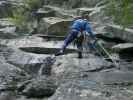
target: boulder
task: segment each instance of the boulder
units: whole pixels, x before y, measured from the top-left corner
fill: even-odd
[[[55,15],[55,11],[52,10],[48,8],[42,8],[38,9],[37,13],[36,11],[37,15],[38,20],[39,20],[44,17],[54,17]]]
[[[60,18],[69,19],[70,18],[71,19],[77,15],[77,10],[75,9],[71,10],[57,9],[55,12],[55,16],[56,16]]]
[[[7,17],[12,15],[11,7],[11,3],[10,5],[7,1],[3,0],[1,0],[0,3],[0,10],[1,14],[0,12],[0,18],[2,18]]]
[[[34,79],[27,85],[26,86],[24,90],[23,89],[22,94],[24,94],[26,96],[31,98],[32,96],[32,98],[34,97],[38,98],[37,97],[39,98],[44,97],[48,97],[54,94],[57,87],[56,85],[56,81],[55,81],[51,78],[47,78],[45,77],[41,78],[43,77],[35,79]]]
[[[89,14],[95,10],[95,8],[89,8],[85,7],[87,8],[83,7],[85,8],[77,8],[77,15],[88,14]]]
[[[1,28],[0,31],[0,38],[5,39],[10,39],[15,38],[19,35],[17,34],[16,34],[15,30],[16,32],[16,27],[15,26],[13,27],[9,27]]]
[[[0,62],[0,91],[1,91],[16,90],[17,88],[17,82],[20,82],[28,78],[28,75],[19,68],[11,64],[7,63],[5,57],[1,55],[3,55],[4,54],[0,52],[0,56],[1,54],[0,59],[1,59]]]
[[[125,52],[125,50],[129,50],[132,51],[133,49],[133,43],[122,43],[117,45],[116,45],[112,47],[113,50],[117,52],[120,52],[124,50]]]
[[[1,58],[0,65],[0,72],[1,76],[3,73],[3,76],[5,76],[9,74],[11,71],[12,74],[17,71],[22,71],[20,69],[12,65],[7,63],[5,59],[5,61],[1,59],[4,59],[4,57],[0,57]]]
[[[107,25],[107,27],[105,27],[106,32],[112,34],[110,35],[112,38],[116,38],[114,37],[119,38],[122,40],[128,41],[129,42],[133,42],[133,30],[131,29],[125,28],[124,30],[121,26],[117,25]],[[106,35],[106,34],[105,33],[105,35]]]
[[[8,20],[10,19],[0,19],[0,38],[4,39],[8,39],[15,38],[19,35],[17,34],[16,33],[16,26],[12,23]]]
[[[38,20],[39,20],[44,17],[53,17],[66,18],[71,18],[77,14],[77,9],[69,10],[63,8],[51,6],[49,5],[44,5],[43,7],[39,9],[36,13],[37,13],[37,16]]]
[[[69,24],[71,23],[71,20],[68,20],[56,17],[46,17],[48,18],[44,18],[40,21],[40,25],[38,26],[39,30],[38,28],[39,32],[39,33],[43,34],[58,35],[63,35],[67,33]]]
[[[11,47],[4,46],[0,46],[0,53],[3,54],[3,55],[6,60],[6,62],[7,62],[21,69],[25,72],[31,75],[31,76],[38,75],[39,71],[41,67],[41,66],[45,66],[48,65],[46,66],[51,67],[47,64],[46,65],[46,61],[45,63],[46,56],[42,55],[32,54],[23,52],[15,48]]]
[[[21,75],[22,72],[24,72],[19,68],[18,67],[14,66],[6,62],[6,60],[3,60],[1,59],[1,61],[0,61],[0,78],[4,77],[5,78],[5,80],[8,80],[9,81],[8,79],[13,79],[13,78],[16,78],[19,77],[19,74]],[[4,57],[2,57],[3,59]],[[12,78],[9,78],[12,77]],[[0,57],[1,58],[1,57]]]
[[[126,59],[124,60],[132,61],[133,57],[132,50],[133,52],[133,43],[123,43],[116,45],[111,48],[116,52],[119,53],[121,59]],[[128,67],[128,64],[127,65]]]
[[[0,42],[1,44],[9,46],[14,46],[12,47],[18,48],[26,52],[38,54],[45,54],[45,56],[47,56],[55,53],[58,52],[63,44],[63,41],[57,41],[59,40],[53,41],[49,41],[46,39],[44,39],[40,37],[32,36],[27,36],[29,37],[25,37],[14,39],[9,40],[11,39],[1,39]],[[69,53],[77,51],[76,50],[76,48],[71,45],[66,49],[66,52],[64,53]]]
[[[119,67],[120,65],[120,69],[124,71],[126,71],[133,72],[133,61],[132,63],[133,59],[133,55],[132,54],[132,59],[129,59],[130,55],[126,58],[127,57],[123,57],[127,59],[122,61],[121,60]],[[121,56],[121,58],[122,58],[122,57]],[[126,62],[126,60],[127,60],[127,61]]]

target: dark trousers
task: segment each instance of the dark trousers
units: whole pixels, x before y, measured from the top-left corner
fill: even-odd
[[[79,41],[76,43],[78,49],[79,49],[78,53],[79,55],[79,59],[82,55],[82,46],[83,38],[82,34],[79,38],[78,36],[79,32],[75,30],[71,30],[70,32],[64,41],[64,43],[62,47],[63,52],[69,44],[76,39]]]
[[[83,39],[81,35],[81,37],[78,37],[79,32],[75,30],[71,30],[73,31],[70,31],[67,37],[65,38],[64,43],[62,47],[62,50],[65,50],[68,45],[77,38],[78,39],[77,48],[81,48],[82,47],[82,43]]]

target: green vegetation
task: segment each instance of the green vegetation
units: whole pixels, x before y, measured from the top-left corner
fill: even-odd
[[[17,27],[19,31],[23,32],[24,31],[28,31],[27,25],[27,21],[28,17],[27,13],[25,13],[25,9],[21,7],[19,8],[17,8],[12,11],[12,16],[9,18],[11,22],[15,24]]]
[[[24,32],[28,33],[29,32],[33,29],[33,27],[31,23],[34,23],[32,22],[36,20],[34,18],[31,13],[31,12],[37,9],[42,5],[43,5],[43,0],[23,0],[23,5],[19,5],[15,7],[13,7],[12,16],[10,16],[10,20],[17,26],[19,31],[23,33]],[[106,14],[112,18],[114,22],[121,25],[125,27],[132,26],[133,24],[133,0],[102,0],[102,2],[105,1],[103,4],[105,5],[106,4],[105,10]]]
[[[20,5],[13,7],[12,16],[9,17],[11,18],[9,18],[11,22],[13,22],[18,28],[18,32],[23,33],[28,33],[32,30],[33,26],[32,24],[34,20],[34,16],[32,16],[32,11],[34,11],[38,8],[44,3],[42,1],[44,0],[23,0],[23,5],[20,6]]]
[[[31,10],[39,8],[43,3],[43,0],[23,0],[24,3],[26,8],[31,11]]]
[[[125,27],[133,25],[133,0],[105,0],[107,4],[106,9],[105,7],[106,11],[105,9],[107,15],[112,17],[112,18],[114,21],[115,22],[118,24],[119,24]]]

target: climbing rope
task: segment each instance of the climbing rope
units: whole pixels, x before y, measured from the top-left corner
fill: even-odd
[[[101,57],[105,59],[108,59],[111,60],[111,61],[116,68],[120,69],[118,62],[117,62],[112,57],[109,52],[103,46],[99,41],[98,39],[96,39],[94,40],[90,38],[90,36],[88,36],[88,34],[83,34],[84,35],[83,46],[87,52],[86,53],[88,53],[88,47],[90,51],[93,48],[93,50],[95,50],[96,53]],[[104,55],[102,54],[102,52],[107,56],[107,58],[104,57]],[[102,50],[102,52],[99,49],[100,48]],[[99,46],[97,47],[97,46]],[[98,47],[100,47],[98,48]],[[84,52],[84,51],[83,51]]]
[[[102,44],[97,41],[96,44],[97,42],[97,44],[103,51],[106,55],[112,62],[116,68],[120,69],[120,68],[119,64],[115,61],[109,53],[102,45]]]

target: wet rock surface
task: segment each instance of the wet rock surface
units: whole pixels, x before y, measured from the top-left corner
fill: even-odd
[[[20,68],[28,73],[37,74],[39,69],[40,69],[40,68],[44,63],[44,59],[45,61],[46,56],[41,55],[29,54],[21,51],[17,49],[12,48],[12,47],[3,46],[1,47],[1,51],[0,53],[3,55],[6,60],[6,62],[7,62],[19,68]]]
[[[6,91],[9,90],[17,90],[16,94],[8,93],[5,95],[0,96],[2,98],[7,98],[11,96],[11,98],[18,100],[29,100],[33,98],[36,100],[39,100],[36,98],[40,98],[41,100],[45,100],[44,96],[45,97],[47,97],[46,100],[88,100],[89,97],[92,100],[108,100],[108,99],[112,100],[121,98],[121,100],[127,99],[128,100],[132,100],[132,96],[133,90],[128,88],[133,86],[133,77],[132,79],[133,74],[131,68],[132,70],[132,63],[131,61],[128,65],[125,60],[125,65],[124,67],[124,62],[120,62],[120,68],[119,70],[110,62],[99,56],[95,55],[95,53],[88,53],[84,52],[83,54],[83,58],[78,60],[76,52],[67,54],[57,57],[51,56],[51,54],[36,54],[24,52],[18,49],[19,47],[24,46],[24,44],[20,45],[19,44],[23,43],[21,39],[19,39],[21,42],[9,42],[2,41],[1,44],[8,44],[5,46],[6,45],[1,45],[1,50],[0,48],[2,66],[1,67],[1,71],[2,75],[6,75],[5,74],[9,76],[10,70],[10,68],[14,70],[11,70],[11,72],[14,76],[13,79],[7,78],[9,77],[3,77],[8,80],[8,84],[3,83],[2,90]],[[32,44],[32,42],[27,42],[27,46],[25,47],[31,46],[28,44]],[[30,39],[35,41],[35,37]],[[13,71],[17,69],[17,73],[15,74],[16,71]],[[10,66],[8,67],[2,67],[4,66]],[[39,41],[42,39],[38,39]],[[7,73],[3,73],[3,71],[5,72]],[[2,80],[2,82],[6,82],[4,81]],[[4,93],[6,92],[1,92]]]
[[[12,38],[17,37],[17,34],[15,33],[16,27],[4,27],[6,28],[1,28],[0,30],[0,34],[1,36],[0,37],[3,38],[10,38],[8,39]]]
[[[48,38],[44,39],[40,37],[32,36],[28,36],[26,37],[25,35],[25,37],[14,39],[9,40],[11,39],[2,39],[1,38],[0,43],[4,45],[4,44],[8,46],[12,46],[26,52],[40,54],[46,54],[43,56],[47,56],[48,54],[52,54],[51,55],[59,51],[61,46],[62,46],[63,42],[63,40],[48,41],[50,40]],[[76,50],[76,48],[71,45],[70,45],[66,51],[65,53],[75,52]],[[31,55],[36,55],[34,54],[28,54]],[[39,56],[38,54],[37,56]]]
[[[128,90],[126,88],[124,89],[108,86],[110,87],[106,86],[102,86],[93,81],[89,81],[89,80],[84,79],[82,80],[71,80],[71,81],[66,83],[62,85],[58,88],[56,93],[49,99],[47,100],[109,100],[107,99],[112,100],[116,100],[120,99],[123,100],[127,99],[128,100],[132,100],[132,93],[129,93],[128,96],[125,92]]]
[[[82,59],[78,59],[77,56],[77,54],[67,54],[69,55],[59,57],[59,59],[57,56],[55,64],[53,65],[52,70],[53,74],[57,75],[58,76],[62,76],[60,77],[66,76],[70,74],[70,75],[74,73],[78,73],[77,74],[81,72],[81,73],[84,72],[92,72],[99,71],[103,70],[107,68],[107,69],[112,67],[110,62],[108,62],[100,58],[90,54],[86,56]],[[99,62],[100,63],[95,63],[95,62]]]
[[[121,58],[124,59],[128,59],[126,60],[130,59],[129,60],[132,59],[133,59],[133,53],[132,55],[133,48],[133,44],[131,43],[123,43],[116,45],[111,48],[116,52],[118,52]]]
[[[15,38],[19,35],[16,34],[16,26],[12,23],[8,20],[10,19],[3,18],[1,19],[0,20],[0,38],[3,39],[8,39]]]
[[[51,79],[53,78],[45,77],[40,77],[42,78],[33,79],[27,86],[26,84],[26,88],[22,91],[22,95],[23,94],[30,98],[30,97],[34,98],[32,97],[40,98],[44,97],[48,97],[54,94],[56,89],[56,80]]]
[[[42,52],[42,54],[35,53],[25,52],[18,49],[21,47],[41,47],[48,42],[42,39],[43,38],[33,36],[28,38],[21,38],[9,40],[1,40],[0,52],[1,54],[1,71],[2,75],[8,77],[3,77],[7,80],[3,82],[3,78],[1,83],[2,87],[1,90],[7,91],[11,91],[16,90],[15,94],[11,94],[15,92],[7,93],[7,95],[2,95],[1,98],[6,98],[10,97],[17,100],[29,100],[33,98],[36,100],[39,100],[36,98],[40,98],[41,100],[45,100],[45,97],[49,100],[86,100],[89,98],[92,100],[108,100],[108,99],[112,100],[121,98],[121,100],[127,99],[128,100],[132,100],[132,89],[128,88],[133,86],[132,60],[128,64],[126,60],[121,61],[121,59],[117,58],[119,62],[120,69],[117,69],[113,64],[113,63],[106,60],[102,57],[90,52],[86,53],[85,51],[83,54],[83,58],[78,60],[77,56],[78,56],[76,52],[67,54],[57,57],[52,56],[53,53],[46,54]],[[50,49],[50,44],[49,47]],[[4,93],[6,92],[1,92]]]
[[[5,62],[2,62],[1,60],[0,65],[0,82],[1,86],[0,87],[0,91],[6,91],[10,90],[8,91],[12,90],[13,91],[17,89],[17,82],[15,81],[19,81],[19,82],[24,80],[29,77],[27,76],[29,75],[25,75],[27,74],[20,69],[12,65]]]
[[[67,33],[68,27],[71,21],[72,20],[68,20],[56,17],[46,17],[48,18],[43,18],[42,21],[39,22],[41,22],[39,26],[40,28],[39,29],[39,33],[46,34],[44,33],[49,34],[47,33],[54,35],[61,35],[62,34],[63,36],[63,33]]]
[[[126,41],[131,42],[133,42],[132,37],[133,39],[133,30],[131,29],[127,29],[129,28],[123,29],[121,26],[117,25],[109,25],[104,29],[108,31],[107,32],[111,33],[111,35],[110,36],[119,38]]]
[[[133,43],[122,43],[124,44],[120,44],[113,46],[113,49],[118,52],[120,52],[124,50],[133,50]]]
[[[112,32],[111,36],[112,40],[106,41],[110,38],[104,37],[104,44],[108,45],[108,48],[122,42],[118,40],[116,43],[115,38],[120,38],[121,40],[128,41],[132,42],[132,30],[127,29],[122,33],[120,28],[115,25],[111,26],[104,24],[112,21],[105,16],[104,16],[101,11],[104,7],[100,6],[93,7],[101,0],[64,0],[66,1],[58,0],[44,0],[44,5],[36,11],[37,14],[36,19],[38,21],[36,26],[37,30],[35,34],[41,33],[42,36],[27,36],[16,38],[16,28],[8,19],[1,19],[0,22],[0,58],[0,100],[133,100],[133,60],[128,56],[132,54],[132,48],[130,54],[128,51],[128,55],[124,55],[125,59],[120,55],[111,53],[113,56],[113,58],[118,65],[119,69],[107,58],[96,55],[95,51],[83,52],[83,59],[77,59],[78,56],[76,52],[75,47],[69,46],[66,51],[65,54],[57,57],[53,56],[60,48],[63,42],[62,39],[60,40],[54,38],[54,35],[60,35],[64,37],[63,35],[67,33],[68,27],[72,20],[76,16],[80,15],[83,13],[88,13],[90,17],[92,26],[97,33],[105,36],[108,35],[107,32]],[[120,44],[115,47],[121,51],[126,50],[133,46],[127,43],[128,44],[122,44],[122,49]],[[3,2],[7,2],[12,5],[23,5],[22,0],[7,0]],[[52,35],[52,39],[44,38],[43,34]],[[0,11],[7,10],[9,9],[4,9],[3,3],[0,3]],[[105,31],[105,27],[110,28]],[[16,39],[9,39],[9,37],[15,38]],[[0,16],[1,17],[6,15]],[[115,54],[117,57],[116,59]]]
[[[18,92],[21,92],[28,97],[32,97],[34,94],[34,97],[49,96],[51,95],[55,92],[56,88],[56,84],[55,86],[56,81],[55,81],[50,78],[45,77],[43,78],[39,78],[39,77],[40,76],[44,75],[49,76],[51,72],[50,66],[55,62],[52,59],[44,57],[43,58],[41,57],[39,58],[35,55],[33,56],[33,55],[24,54],[23,52],[13,48],[2,45],[0,47],[0,59],[1,57],[0,64],[0,82],[1,86],[0,87],[0,91],[3,93],[5,93],[1,91],[12,91],[10,95],[10,93],[6,95],[6,94],[1,94],[0,98],[3,98],[0,100],[14,100],[18,94]],[[35,58],[33,62],[32,63],[27,59],[31,59],[32,56],[32,61],[35,56]],[[17,93],[13,95],[12,92],[13,94],[16,90]],[[33,77],[38,77],[37,79]],[[35,59],[39,59],[38,61],[36,60]],[[42,62],[39,61],[42,60]],[[40,85],[40,89],[39,87]],[[21,55],[18,55],[19,54]],[[9,98],[11,99],[8,99]]]

